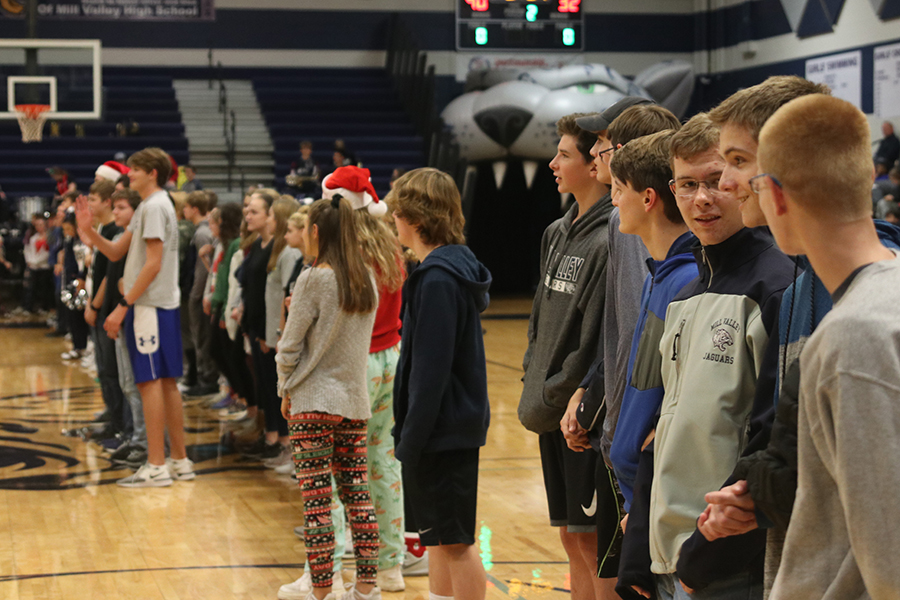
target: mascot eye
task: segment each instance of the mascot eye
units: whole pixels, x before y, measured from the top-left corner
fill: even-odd
[[[603,94],[608,92],[612,89],[606,85],[597,83],[586,83],[582,84],[578,84],[570,86],[566,88],[568,91],[575,92],[582,94]]]

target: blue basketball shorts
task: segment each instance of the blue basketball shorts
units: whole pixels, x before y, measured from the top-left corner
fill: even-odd
[[[183,364],[180,319],[180,309],[164,309],[148,306],[135,305],[128,310],[123,325],[127,345],[132,364],[136,384],[167,378],[180,378],[183,374]]]

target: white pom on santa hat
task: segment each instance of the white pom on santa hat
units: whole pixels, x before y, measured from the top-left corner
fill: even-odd
[[[110,181],[115,182],[123,175],[128,173],[131,170],[127,166],[119,162],[113,161],[108,161],[99,166],[95,172],[95,175]]]
[[[349,201],[354,210],[360,210],[364,208],[374,217],[381,217],[387,213],[387,207],[385,203],[380,201],[371,182],[369,170],[355,166],[344,166],[337,169],[323,179],[323,199],[331,199],[337,194]]]

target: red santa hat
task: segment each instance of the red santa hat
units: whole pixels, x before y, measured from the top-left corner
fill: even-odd
[[[387,205],[379,200],[371,181],[369,170],[355,166],[344,166],[338,168],[323,179],[323,199],[331,199],[336,195],[340,195],[349,201],[355,210],[366,208],[372,216],[379,217],[387,214]]]
[[[122,175],[126,174],[131,170],[126,165],[115,161],[108,161],[96,168],[95,175],[111,181],[116,182]]]

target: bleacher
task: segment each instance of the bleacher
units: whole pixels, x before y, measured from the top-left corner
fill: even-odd
[[[18,124],[14,121],[0,122],[0,186],[9,197],[34,196],[51,197],[56,186],[46,171],[47,167],[56,166],[66,169],[81,190],[86,190],[94,180],[94,172],[99,164],[113,159],[116,153],[123,152],[127,155],[148,146],[158,146],[170,153],[179,165],[188,162],[188,147],[170,76],[117,75],[104,74],[104,111],[102,121],[59,121],[59,137],[50,136],[51,128],[49,121],[44,127],[43,141],[26,144],[22,142]],[[116,124],[134,120],[140,127],[139,135],[121,137],[117,135]],[[85,103],[76,110],[89,110],[89,90],[84,89]],[[83,137],[76,137],[76,124],[83,127]]]
[[[334,167],[332,157],[335,139],[343,139],[347,147],[371,173],[374,186],[380,195],[388,191],[391,172],[398,167],[409,169],[424,166],[426,159],[422,138],[416,134],[395,93],[386,72],[381,69],[292,69],[276,76],[270,71],[264,76],[253,77],[254,88],[274,145],[276,185],[281,188],[293,162],[299,158],[299,142],[306,139],[314,142],[314,159],[326,173]]]
[[[274,145],[276,187],[285,189],[285,177],[298,157],[300,141],[308,139],[314,143],[314,157],[325,174],[332,169],[334,140],[342,138],[364,167],[370,169],[376,190],[382,195],[388,191],[391,172],[398,167],[410,169],[426,164],[425,146],[401,106],[384,69],[266,69],[252,79],[254,88]],[[122,74],[121,69],[104,70],[104,111],[102,121],[85,121],[77,123],[83,128],[83,137],[76,137],[76,121],[60,121],[59,137],[50,136],[50,123],[45,124],[43,142],[24,144],[16,121],[0,121],[0,185],[9,197],[34,196],[52,197],[55,186],[45,169],[54,165],[66,169],[81,190],[86,190],[93,181],[95,168],[120,152],[129,154],[148,146],[158,146],[168,151],[180,165],[189,161],[188,143],[172,84],[173,77],[154,72]],[[121,137],[117,135],[116,124],[136,121],[140,127],[140,135]]]

